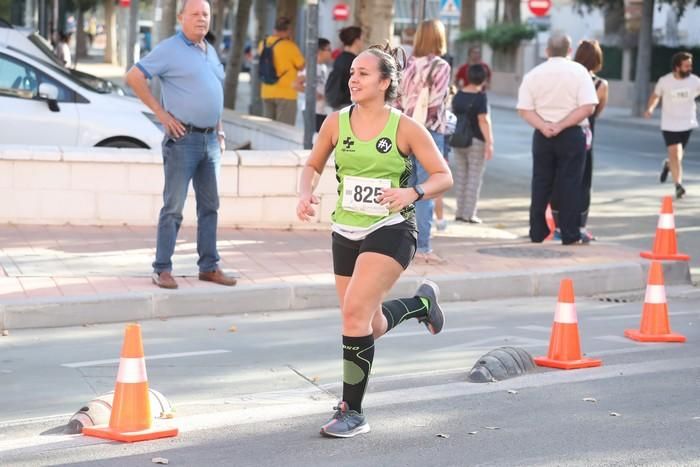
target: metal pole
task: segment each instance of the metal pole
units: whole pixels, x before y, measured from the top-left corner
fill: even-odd
[[[128,33],[127,46],[126,69],[130,69],[137,60],[140,47],[139,42],[139,28],[138,24],[139,12],[139,0],[131,0],[129,11]]]
[[[304,149],[311,149],[315,127],[316,91],[316,78],[318,38],[318,0],[308,0],[307,7],[307,14],[306,53],[305,104],[304,119]]]

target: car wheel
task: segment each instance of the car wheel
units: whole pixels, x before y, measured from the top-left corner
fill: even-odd
[[[98,147],[123,148],[148,148],[148,146],[138,141],[126,139],[113,139],[97,144]]]

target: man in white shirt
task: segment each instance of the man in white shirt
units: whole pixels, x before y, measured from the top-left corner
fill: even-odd
[[[545,217],[546,208],[555,189],[559,195],[559,224],[563,244],[587,243],[589,239],[580,235],[580,204],[581,186],[585,163],[586,140],[582,127],[593,112],[598,101],[595,88],[588,72],[584,67],[568,58],[571,53],[571,38],[560,32],[553,32],[548,41],[547,52],[548,60],[534,68],[525,75],[519,90],[517,108],[520,116],[535,129],[532,142],[533,162],[533,171],[530,213],[530,237],[532,242],[542,242],[550,233]]]
[[[672,58],[672,72],[665,75],[659,79],[653,92],[649,98],[645,117],[650,118],[659,101],[662,100],[661,130],[667,147],[668,158],[664,161],[660,178],[661,183],[665,183],[670,169],[675,186],[676,197],[681,198],[686,192],[682,184],[682,164],[683,152],[688,142],[692,129],[698,127],[695,99],[700,95],[700,78],[692,73],[692,54],[685,52],[678,52]]]

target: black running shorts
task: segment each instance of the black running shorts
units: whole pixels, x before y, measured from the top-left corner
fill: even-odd
[[[667,147],[672,145],[681,144],[683,148],[685,148],[689,140],[690,135],[692,130],[688,130],[686,131],[677,132],[669,131],[662,131],[664,140]]]
[[[335,232],[332,235],[332,247],[334,274],[341,276],[352,276],[357,259],[360,254],[366,252],[373,252],[382,254],[393,258],[402,266],[404,270],[408,267],[416,252],[416,231],[407,227],[405,223],[383,227],[369,234],[365,239],[357,241],[350,240]]]

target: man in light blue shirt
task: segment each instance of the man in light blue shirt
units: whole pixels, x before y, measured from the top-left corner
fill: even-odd
[[[178,15],[183,30],[163,41],[151,52],[127,72],[126,81],[136,94],[155,114],[164,127],[165,136],[162,144],[165,180],[163,194],[164,204],[159,217],[156,252],[152,280],[159,287],[173,289],[178,287],[172,275],[172,260],[177,236],[182,220],[182,212],[191,179],[196,195],[198,224],[197,241],[199,279],[229,286],[236,285],[236,280],[225,275],[218,266],[219,259],[216,243],[219,201],[217,179],[221,155],[225,148],[221,120],[223,108],[223,67],[213,46],[205,41],[210,21],[210,4],[205,0],[185,0]],[[147,80],[157,75],[161,82],[161,103],[151,94]]]

